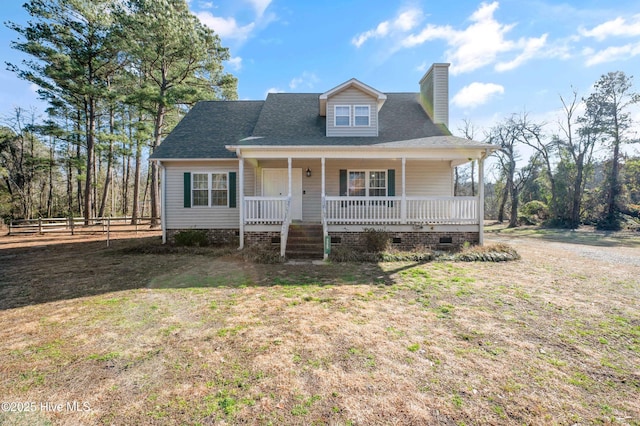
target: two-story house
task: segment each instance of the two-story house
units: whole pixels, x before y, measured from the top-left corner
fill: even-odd
[[[448,128],[448,64],[434,64],[420,81],[420,91],[416,93],[383,93],[353,78],[324,93],[272,93],[263,101],[213,101],[197,103],[156,150],[151,159],[160,163],[162,174],[162,227],[164,241],[171,240],[175,233],[187,229],[205,229],[213,242],[237,242],[240,246],[260,244],[279,245],[283,257],[312,256],[320,258],[336,245],[347,245],[362,250],[360,236],[365,228],[384,229],[391,233],[394,245],[404,250],[417,246],[459,246],[466,242],[482,244],[483,194],[483,160],[494,147],[487,144],[452,136]],[[475,160],[479,162],[479,195],[471,197],[454,197],[454,167]]]

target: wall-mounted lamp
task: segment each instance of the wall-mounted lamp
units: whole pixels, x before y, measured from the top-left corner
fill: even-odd
[[[311,168],[307,168],[306,172],[306,176],[309,177],[311,177],[312,173],[310,169]]]

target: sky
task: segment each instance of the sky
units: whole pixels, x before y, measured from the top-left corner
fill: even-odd
[[[532,120],[546,123],[550,131],[556,128],[562,106],[560,97],[570,98],[574,89],[582,97],[588,96],[594,84],[602,75],[612,71],[622,71],[634,78],[634,90],[640,92],[640,3],[636,0],[568,0],[563,2],[550,0],[450,1],[327,0],[321,1],[283,0],[188,0],[190,9],[204,24],[212,28],[230,50],[231,58],[225,65],[226,70],[238,77],[238,99],[263,100],[269,92],[323,93],[353,77],[382,92],[417,92],[419,81],[432,63],[450,62],[450,130],[459,136],[465,119],[476,127],[475,139],[482,140],[486,131],[512,114],[526,112]],[[5,117],[17,106],[45,111],[46,105],[38,101],[34,87],[5,69],[4,62],[19,63],[24,57],[10,47],[18,35],[2,24],[0,28],[0,118]],[[26,24],[29,17],[21,6],[24,0],[3,0],[0,10],[0,20]],[[640,122],[640,107],[632,111],[635,122]]]

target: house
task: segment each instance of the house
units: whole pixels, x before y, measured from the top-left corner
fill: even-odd
[[[270,93],[264,101],[210,101],[197,103],[150,157],[161,165],[163,241],[171,241],[177,232],[188,229],[206,230],[212,242],[229,243],[237,242],[241,248],[248,245],[267,244],[280,246],[281,255],[323,257],[332,246],[345,245],[361,249],[361,235],[366,228],[384,229],[391,234],[395,246],[404,250],[420,245],[433,247],[460,246],[465,243],[482,244],[483,220],[483,161],[494,147],[487,144],[452,136],[448,128],[448,64],[434,64],[420,81],[417,93],[383,93],[353,78],[323,93]],[[479,163],[479,195],[471,197],[453,196],[454,167],[475,160]]]

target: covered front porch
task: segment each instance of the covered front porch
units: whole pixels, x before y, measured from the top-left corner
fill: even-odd
[[[325,258],[329,250],[332,236],[349,232],[361,232],[365,228],[377,228],[400,232],[405,236],[412,233],[443,232],[477,233],[476,242],[482,244],[483,192],[483,161],[487,151],[477,150],[405,150],[383,149],[374,146],[369,149],[342,149],[335,147],[320,149],[305,147],[258,147],[236,147],[239,168],[240,246],[245,246],[245,236],[254,233],[268,233],[279,236],[271,240],[279,240],[281,255],[285,257],[290,226],[293,222],[322,225]],[[478,160],[478,194],[474,196],[453,196],[453,167],[473,160]]]

